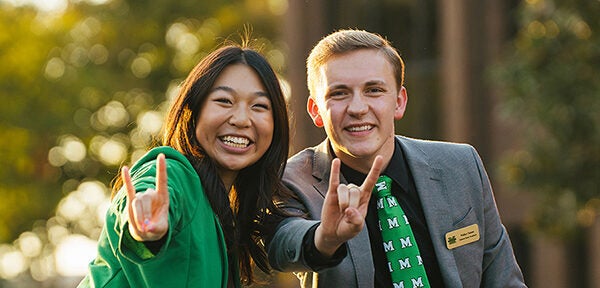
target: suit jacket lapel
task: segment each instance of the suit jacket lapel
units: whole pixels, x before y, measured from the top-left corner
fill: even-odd
[[[442,181],[442,170],[436,168],[425,153],[414,140],[404,137],[396,137],[398,138],[405,153],[409,168],[413,175],[418,195],[420,197],[428,227],[440,268],[446,286],[451,287],[458,287],[462,285],[460,280],[457,265],[452,252],[445,246],[445,234],[453,229],[452,209],[449,204],[451,202]]]
[[[329,152],[329,143],[327,139],[320,144],[316,147],[315,152],[313,158],[313,168],[312,175],[316,178],[321,180],[314,185],[317,190],[324,198],[326,194],[328,189],[330,173],[330,167],[333,156]]]

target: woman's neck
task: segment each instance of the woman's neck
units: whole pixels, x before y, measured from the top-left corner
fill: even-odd
[[[238,172],[228,171],[224,171],[222,170],[218,172],[219,176],[225,187],[226,192],[227,191],[231,191],[231,189],[237,176]]]

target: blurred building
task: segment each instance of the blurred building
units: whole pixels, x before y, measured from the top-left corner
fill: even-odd
[[[290,0],[285,21],[284,38],[288,46],[288,62],[286,74],[291,86],[290,104],[293,120],[293,154],[305,147],[317,144],[324,138],[324,133],[313,126],[306,112],[306,100],[308,93],[306,86],[305,59],[313,45],[324,36],[338,29],[356,28],[378,33],[388,38],[399,51],[406,61],[406,85],[409,97],[409,104],[405,118],[397,123],[397,133],[412,137],[470,143],[479,151],[490,175],[500,213],[512,239],[517,257],[529,287],[600,287],[600,226],[597,222],[583,238],[569,244],[557,239],[534,237],[526,233],[524,228],[528,214],[535,200],[531,194],[511,190],[500,183],[497,169],[500,159],[510,154],[511,148],[518,144],[518,121],[511,122],[501,119],[498,105],[502,100],[502,91],[494,91],[487,76],[488,69],[499,60],[515,31],[514,13],[519,1],[493,0],[457,0],[453,1],[439,0],[350,0],[310,1]]]

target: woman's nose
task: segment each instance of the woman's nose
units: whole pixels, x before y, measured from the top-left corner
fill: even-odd
[[[241,128],[248,127],[251,125],[251,121],[249,115],[249,113],[245,107],[239,107],[235,109],[234,108],[229,119],[229,124]]]

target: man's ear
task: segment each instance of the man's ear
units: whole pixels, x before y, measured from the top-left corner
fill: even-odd
[[[408,98],[406,89],[403,85],[398,93],[396,100],[396,107],[394,115],[394,120],[398,120],[402,119],[406,110]]]
[[[320,128],[324,126],[323,121],[319,113],[319,109],[313,97],[311,95],[308,99],[307,104],[307,111],[311,118],[312,118],[314,125]]]

